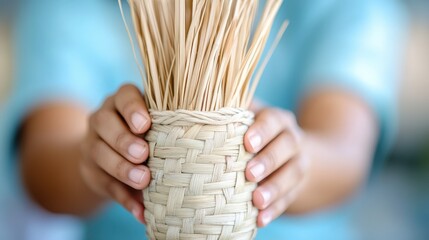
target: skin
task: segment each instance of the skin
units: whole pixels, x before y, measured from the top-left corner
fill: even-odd
[[[125,85],[114,95],[106,99],[102,107],[90,115],[82,106],[70,103],[48,103],[34,110],[24,121],[20,137],[21,167],[23,182],[29,194],[40,205],[53,213],[65,213],[83,216],[94,213],[105,203],[112,200],[120,203],[140,221],[144,224],[144,208],[139,190],[145,189],[151,179],[149,169],[143,165],[148,155],[148,145],[140,136],[150,128],[150,118],[142,96],[138,89],[131,85]],[[246,170],[247,180],[260,183],[253,195],[254,204],[260,211],[258,217],[258,226],[263,227],[282,214],[301,214],[312,212],[332,206],[345,200],[357,190],[365,180],[372,158],[377,137],[378,128],[376,119],[370,108],[360,99],[343,91],[321,90],[307,96],[300,107],[297,118],[289,111],[253,104],[252,109],[256,114],[255,122],[249,129],[244,138],[245,148],[256,155],[249,163]]]

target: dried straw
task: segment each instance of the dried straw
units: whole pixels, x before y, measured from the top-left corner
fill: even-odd
[[[144,67],[141,71],[144,79],[145,95],[150,109],[161,111],[183,109],[197,111],[215,111],[224,107],[241,108],[246,109],[249,105],[268,59],[287,26],[287,21],[283,24],[276,38],[275,43],[252,80],[262,54],[277,12],[281,6],[282,0],[267,0],[263,11],[256,27],[254,27],[259,0],[201,0],[197,1],[185,0],[129,0],[134,27],[138,44]]]
[[[150,185],[144,192],[145,218],[148,224],[147,232],[150,239],[254,239],[256,232],[256,223],[257,211],[252,205],[252,192],[257,184],[247,182],[244,175],[245,168],[252,155],[246,152],[243,145],[243,136],[253,121],[253,114],[245,110],[249,105],[266,64],[287,26],[287,21],[283,24],[266,58],[257,68],[277,12],[283,0],[268,0],[257,24],[253,26],[256,21],[259,0],[128,0],[137,40],[143,65],[140,69],[144,80],[145,96],[152,118],[151,130],[145,136],[150,146],[149,166],[152,178]]]

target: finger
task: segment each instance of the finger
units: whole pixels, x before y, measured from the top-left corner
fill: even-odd
[[[144,223],[144,208],[141,200],[133,195],[136,191],[129,188],[108,174],[92,162],[87,160],[81,169],[82,175],[88,180],[87,182],[91,185],[90,187],[99,195],[109,199],[112,199],[118,202],[138,219],[139,221]],[[141,190],[140,193],[141,196]]]
[[[280,118],[276,115],[280,115],[275,111],[270,109],[268,110],[263,110],[256,116],[254,124],[249,128],[245,135],[244,140],[244,145],[247,151],[251,153],[256,153],[262,149],[266,145],[279,134],[283,131],[283,123],[280,122]]]
[[[249,181],[258,182],[271,174],[286,163],[289,159],[296,155],[298,151],[298,145],[295,141],[295,138],[291,136],[288,132],[283,132],[277,137],[249,162],[246,168],[246,177]]]
[[[140,222],[144,224],[145,223],[144,214],[144,207],[142,203],[137,201],[135,197],[136,196],[133,196],[132,192],[136,191],[134,190],[129,188],[120,182],[114,179],[108,184],[110,184],[108,188],[111,195],[113,199],[123,206],[130,212],[131,212],[136,219]]]
[[[135,134],[140,134],[144,133],[149,129],[150,125],[150,117],[145,103],[142,95],[139,89],[132,85],[124,85],[116,94],[114,103],[116,108],[119,112],[122,117],[124,118],[128,125]]]
[[[148,146],[146,142],[142,139],[138,137],[131,133],[129,129],[121,118],[118,113],[113,110],[109,108],[102,108],[94,114],[93,114],[90,120],[91,127],[93,128],[99,137],[105,141],[108,145],[125,158],[134,163],[139,164],[146,160],[148,156]]]
[[[296,186],[290,193],[284,196],[280,199],[279,199],[268,207],[267,209],[260,211],[258,215],[257,222],[258,227],[263,227],[267,225],[275,219],[282,215],[287,209],[296,199],[300,189],[300,186]]]
[[[250,107],[249,105],[249,110],[256,114],[258,114],[264,109],[265,105],[263,102],[257,99],[256,99],[252,101]]]
[[[91,157],[96,163],[99,166],[110,175],[129,186],[139,190],[144,189],[148,185],[150,178],[150,174],[149,170],[146,166],[140,165],[135,165],[131,163],[125,159],[108,146],[105,142],[100,139],[94,143],[94,147],[92,148]]]
[[[291,161],[284,165],[277,171],[273,174],[257,187],[257,188],[253,193],[253,202],[255,207],[261,210],[265,209],[273,203],[287,195],[303,180],[304,170],[300,162],[300,158],[295,158],[291,160]]]

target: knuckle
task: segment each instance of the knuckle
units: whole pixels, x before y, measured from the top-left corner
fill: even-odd
[[[300,146],[302,141],[302,137],[300,133],[300,129],[296,129],[288,132],[287,136],[288,140],[288,144],[296,150],[294,151],[298,151],[300,150]]]
[[[124,180],[128,179],[127,176],[130,169],[129,163],[126,160],[122,159],[121,160],[117,162],[115,167],[116,171],[116,177],[119,179]]]
[[[265,139],[269,137],[273,137],[273,135],[275,135],[282,125],[282,124],[277,116],[277,110],[275,109],[265,109],[261,114],[259,124],[257,125],[258,131]]]
[[[138,107],[137,102],[138,101],[130,100],[128,101],[123,105],[123,109],[122,110],[124,115],[126,116],[130,116],[132,113],[132,112],[136,111]]]
[[[260,123],[257,130],[257,132],[261,135],[262,139],[266,139],[268,134],[270,131],[270,125],[268,121],[264,121],[261,125]]]
[[[296,187],[295,187],[287,194],[285,196],[282,201],[283,205],[282,209],[285,210],[297,199],[298,191],[297,192],[298,188]]]
[[[277,117],[282,115],[284,112],[288,112],[282,109],[277,107],[274,107],[272,108],[267,109],[267,114],[268,116],[272,116],[273,115]]]
[[[283,119],[284,117],[285,121],[290,122],[288,123],[292,123],[296,122],[296,118],[295,114],[290,111],[282,111]]]
[[[101,141],[97,140],[97,141],[92,142],[90,146],[91,146],[89,156],[91,160],[98,163],[99,156],[101,153],[103,147],[103,143]]]
[[[266,143],[267,142],[270,140],[268,139],[270,135],[271,129],[270,130],[271,126],[266,120],[264,120],[262,121],[254,127],[253,131],[262,138],[262,142]]]
[[[264,123],[264,126],[267,122],[272,117],[270,117],[272,114],[272,109],[265,109],[263,110],[262,110],[259,116],[259,120]]]
[[[266,151],[264,159],[265,164],[267,168],[267,169],[272,171],[276,168],[277,162],[277,158],[278,158],[277,154],[273,151],[269,150],[270,151]]]
[[[266,207],[269,207],[270,204],[276,201],[277,198],[278,200],[280,189],[282,189],[282,184],[281,184],[277,181],[273,181],[265,186],[266,191],[270,192],[271,195],[270,202],[269,201]]]
[[[295,137],[288,132],[283,131],[280,137],[281,140],[280,144],[282,147],[286,147],[291,149],[293,152],[294,153],[297,151],[298,143]]]
[[[109,96],[109,98],[108,96],[104,102],[102,107],[104,108],[109,106],[110,105],[114,102],[114,96]]]
[[[90,120],[91,126],[95,128],[96,127],[102,124],[106,118],[106,116],[108,113],[106,110],[102,109],[100,109],[90,117]]]
[[[302,143],[304,138],[305,138],[305,134],[303,130],[297,125],[297,126],[293,132],[292,130],[292,137],[294,141],[296,149],[300,149]]]
[[[110,103],[108,102],[113,102],[115,97],[114,95],[111,95],[107,97],[105,102]]]
[[[301,157],[297,159],[298,163],[296,165],[296,174],[298,179],[302,179],[304,176],[306,172],[306,164],[305,159]]]
[[[97,126],[101,125],[103,123],[104,115],[104,111],[98,111],[94,116],[93,121],[93,125],[94,127]]]
[[[284,111],[282,114],[282,118],[284,123],[287,127],[296,128],[297,128],[298,124],[297,123],[297,119],[295,114],[289,111]]]
[[[282,109],[277,107],[272,107],[274,108],[270,108],[270,112],[273,113],[277,115],[283,113],[281,112],[285,112],[286,111]]]
[[[93,128],[96,124],[97,118],[96,120],[98,113],[98,111],[90,115],[89,119],[89,123],[90,127],[91,127]]]
[[[128,134],[129,133],[124,132],[120,133],[116,138],[115,143],[116,148],[122,150],[126,148],[125,146],[126,146],[127,141],[129,137],[128,138]]]
[[[299,127],[297,119],[295,114],[289,111],[284,111],[283,114],[282,120],[285,125],[286,129],[288,129],[289,133],[290,133],[295,145],[299,145],[303,137],[303,133],[300,127]]]
[[[259,112],[257,117],[263,117],[270,114],[268,113],[272,110],[269,108],[265,108],[263,109]]]
[[[118,92],[119,95],[128,93],[130,91],[135,90],[136,87],[134,85],[130,84],[126,84],[122,85],[119,89]]]
[[[282,202],[281,200],[281,205],[279,207],[279,211],[285,211],[292,202],[293,200],[293,196],[289,195],[291,194],[286,194],[286,196],[284,196]]]

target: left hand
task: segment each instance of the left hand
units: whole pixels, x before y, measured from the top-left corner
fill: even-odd
[[[284,213],[288,207],[297,197],[299,193],[309,165],[305,153],[302,148],[304,135],[297,123],[296,119],[293,113],[280,109],[270,108],[266,108],[256,113],[254,124],[248,130],[244,138],[244,144],[247,151],[256,154],[254,158],[248,163],[245,174],[248,180],[259,184],[253,195],[253,205],[260,210],[258,217],[257,223],[259,227],[263,227]]]

